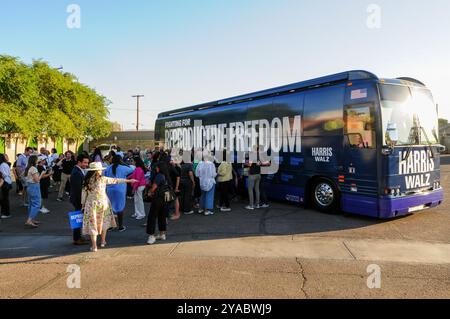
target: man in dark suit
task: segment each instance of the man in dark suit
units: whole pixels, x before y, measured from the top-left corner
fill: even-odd
[[[70,189],[70,201],[76,211],[82,210],[82,201],[81,203],[82,192],[85,176],[84,170],[88,168],[89,164],[89,157],[84,154],[80,154],[77,158],[75,167],[73,168],[70,179],[71,188]],[[81,229],[74,229],[73,232],[73,241],[74,245],[85,245],[89,243],[82,238]]]

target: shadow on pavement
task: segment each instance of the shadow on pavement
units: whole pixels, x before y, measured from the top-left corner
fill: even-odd
[[[272,208],[251,212],[244,210],[245,202],[233,202],[231,213],[217,213],[213,216],[207,217],[197,214],[189,216],[184,216],[178,221],[170,221],[168,227],[168,243],[174,243],[196,241],[272,236],[318,235],[323,236],[331,235],[335,232],[346,230],[361,229],[386,222],[364,217],[340,215],[329,215],[310,210],[297,206],[284,203],[272,203]],[[24,228],[27,212],[21,199],[12,191],[11,198],[12,212],[13,218],[0,222],[0,264],[23,262],[40,262],[57,257],[70,256],[88,252],[89,246],[76,247],[72,245],[70,228],[67,215],[73,209],[68,201],[60,203],[56,201],[56,196],[54,192],[50,194],[50,198],[44,205],[52,211],[47,215],[40,215],[39,220],[43,223],[38,230],[28,230]],[[145,245],[147,237],[145,229],[142,225],[145,221],[137,221],[131,218],[133,211],[133,200],[128,200],[125,215],[125,223],[128,231],[121,233],[111,231],[108,235],[109,248],[119,248],[139,246]],[[20,261],[11,259],[25,259]]]

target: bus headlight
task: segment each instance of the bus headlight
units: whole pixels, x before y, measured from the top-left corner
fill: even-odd
[[[384,194],[387,195],[393,196],[396,197],[401,196],[401,188],[399,187],[396,187],[392,188],[387,188],[384,190]]]

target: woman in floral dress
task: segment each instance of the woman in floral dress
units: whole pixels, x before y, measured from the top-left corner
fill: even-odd
[[[92,245],[91,249],[92,253],[97,251],[97,238],[101,233],[101,246],[102,248],[106,247],[106,237],[108,229],[112,227],[116,227],[116,223],[106,191],[106,186],[108,185],[126,183],[134,183],[138,181],[132,180],[110,178],[102,176],[102,172],[104,169],[101,163],[96,162],[90,164],[90,167],[86,176],[82,192],[82,204],[84,213],[83,226],[83,235],[90,235]]]

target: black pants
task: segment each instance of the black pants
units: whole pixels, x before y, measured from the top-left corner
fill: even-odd
[[[42,182],[40,183],[41,197],[43,199],[48,199],[49,189],[49,185],[50,187],[49,183],[47,186],[47,183],[42,183]]]
[[[181,211],[184,213],[191,212],[193,209],[193,185],[191,180],[186,180],[188,181],[181,181],[181,198],[180,196],[181,203],[180,201],[181,207]]]
[[[158,220],[158,226],[160,232],[165,232],[167,229],[167,225],[166,221],[167,215],[166,210],[167,206],[163,199],[155,198],[152,202],[149,214],[147,218],[147,235],[155,235],[156,220]]]
[[[127,192],[126,196],[129,197],[133,197],[133,189],[131,185],[132,184],[127,184]]]
[[[118,227],[121,228],[123,227],[123,220],[124,214],[125,213],[121,212],[116,214],[118,223]]]
[[[267,177],[264,175],[262,175],[260,187],[260,198],[261,204],[268,204],[267,192],[268,182]]]
[[[68,180],[65,186],[65,192],[71,193],[70,192],[70,180]]]
[[[231,199],[237,198],[238,194],[236,183],[237,178],[233,176],[233,180],[231,182],[230,180],[229,189],[229,194]]]
[[[82,229],[80,228],[78,229],[74,229],[73,232],[73,240],[74,242],[80,240],[82,237]],[[81,211],[81,207],[76,207],[74,206],[75,211]]]
[[[1,187],[2,196],[0,196],[1,200],[0,201],[1,211],[1,215],[10,216],[10,206],[9,195],[10,189],[5,181],[4,184],[2,188]]]
[[[200,199],[202,192],[200,186],[200,181],[198,177],[195,177],[195,184],[194,195],[194,199]]]
[[[74,229],[73,232],[73,241],[79,241],[82,237],[82,229],[80,228],[76,229]]]
[[[228,182],[219,182],[218,185],[219,195],[220,193],[219,202],[219,206],[222,207],[226,208],[230,208],[230,193],[231,181],[226,181]]]
[[[16,179],[16,193],[23,192],[23,188],[24,190],[23,186],[22,181],[21,183],[20,179]]]

